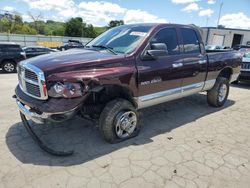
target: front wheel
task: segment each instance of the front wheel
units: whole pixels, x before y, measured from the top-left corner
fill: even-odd
[[[208,104],[214,107],[220,107],[224,105],[227,100],[229,92],[229,81],[228,79],[223,77],[218,77],[220,78],[217,78],[216,82],[213,88],[207,92],[207,98]]]
[[[138,135],[140,128],[138,121],[138,114],[136,110],[132,104],[128,101],[123,99],[115,99],[107,104],[101,113],[99,127],[100,132],[106,141],[110,143],[115,143],[123,141],[136,136]]]

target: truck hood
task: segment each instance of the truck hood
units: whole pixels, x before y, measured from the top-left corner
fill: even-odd
[[[26,62],[35,66],[39,68],[44,72],[45,76],[52,74],[70,71],[74,71],[78,70],[91,68],[92,69],[98,66],[99,67],[105,67],[106,62],[107,63],[113,63],[120,62],[124,59],[125,55],[117,55],[111,54],[111,53],[104,50],[103,51],[99,51],[84,49],[74,49],[70,50],[61,52],[57,52],[50,54],[46,55],[42,55],[37,57],[26,60]]]

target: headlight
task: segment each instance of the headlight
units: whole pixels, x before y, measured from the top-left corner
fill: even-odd
[[[62,97],[67,98],[74,98],[83,96],[83,90],[81,86],[81,84],[77,83],[59,83],[59,82],[53,85],[52,85],[48,91],[48,95],[51,97],[58,98]]]

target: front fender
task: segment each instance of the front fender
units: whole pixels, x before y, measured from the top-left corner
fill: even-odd
[[[51,83],[56,82],[80,82],[84,84],[85,88],[92,89],[98,86],[109,85],[118,85],[128,87],[132,91],[134,96],[137,96],[137,88],[135,79],[136,77],[136,71],[134,66],[122,66],[120,67],[101,68],[95,69],[81,70],[66,72],[58,73],[48,76],[47,81],[47,82]]]

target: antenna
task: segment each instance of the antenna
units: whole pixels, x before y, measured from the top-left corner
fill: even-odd
[[[221,16],[221,13],[223,5],[223,1],[220,5],[219,16],[218,15],[217,28],[219,25],[220,20]]]
[[[206,27],[208,27],[209,16],[208,18],[207,16],[206,21]]]

